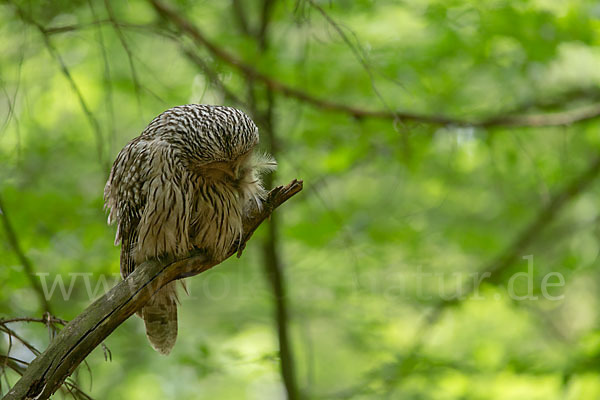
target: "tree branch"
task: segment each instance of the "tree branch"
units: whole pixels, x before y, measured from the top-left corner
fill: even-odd
[[[568,125],[593,119],[600,117],[600,102],[594,101],[587,105],[563,111],[534,114],[504,114],[477,119],[454,118],[442,115],[433,115],[397,110],[370,110],[321,99],[308,93],[302,91],[261,73],[249,65],[244,63],[231,54],[221,50],[215,45],[208,41],[204,35],[194,26],[188,22],[184,30],[180,24],[174,23],[198,44],[212,44],[206,48],[215,56],[246,75],[255,78],[274,91],[291,98],[304,102],[325,112],[335,112],[345,114],[357,119],[379,119],[396,120],[444,126],[454,126],[487,128],[500,127],[543,127]],[[73,31],[98,24],[112,23],[108,20],[100,20],[93,23],[44,28],[46,34],[50,35]],[[167,35],[150,25],[140,25],[118,22],[118,26],[129,29],[146,30],[176,40],[177,38],[171,34]],[[529,104],[525,108],[534,108],[538,106],[547,107],[546,100]],[[595,96],[585,93],[578,93],[577,97],[594,100]],[[169,20],[171,14],[158,12]],[[185,54],[189,57],[189,49],[184,49]],[[519,110],[524,109],[520,105]],[[555,106],[559,105],[550,103]]]
[[[498,284],[502,282],[502,273],[515,263],[527,248],[535,241],[539,234],[553,222],[559,213],[567,205],[581,193],[585,191],[595,180],[600,174],[600,155],[592,159],[583,171],[560,190],[553,195],[548,204],[541,208],[535,217],[513,240],[507,248],[479,271],[479,275],[489,274],[490,278],[485,281],[494,284]],[[462,293],[458,296],[452,299],[444,300],[437,306],[441,309],[456,304],[479,288],[481,281],[467,287],[467,290]]]
[[[0,319],[0,325],[11,323],[22,322],[32,322],[41,323],[46,325],[51,324],[56,324],[65,325],[69,322],[54,316],[48,313],[45,313],[43,318],[23,317],[19,317],[7,319]]]
[[[49,398],[84,359],[95,348],[123,322],[144,305],[156,291],[166,284],[174,280],[199,274],[221,263],[224,260],[213,260],[201,251],[194,251],[186,258],[178,260],[168,257],[146,261],[124,280],[119,283],[103,296],[97,300],[62,329],[45,351],[32,362],[21,378],[3,399],[8,400],[32,398],[41,400]],[[262,207],[243,221],[245,233],[241,243],[233,247],[226,258],[241,250],[256,229],[277,207],[302,190],[302,181],[293,180],[289,185],[277,187],[270,192]]]
[[[212,54],[250,78],[261,82],[268,88],[285,96],[297,99],[325,111],[344,113],[358,119],[370,118],[409,121],[445,126],[466,126],[486,128],[493,127],[535,127],[567,125],[600,117],[600,103],[594,103],[585,107],[554,113],[531,115],[520,115],[510,116],[504,115],[475,120],[456,118],[439,115],[430,115],[397,110],[367,110],[330,101],[324,100],[274,79],[260,72],[230,53],[222,49],[207,38],[193,23],[159,0],[148,0],[159,14],[164,18],[170,21],[198,45],[204,47]]]

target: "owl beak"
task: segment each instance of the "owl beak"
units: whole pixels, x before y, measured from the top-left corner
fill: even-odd
[[[239,164],[235,163],[230,169],[231,174],[229,175],[235,180],[237,180],[239,177]]]
[[[232,168],[226,168],[223,172],[227,175],[233,179],[236,179],[237,177],[237,175],[234,169]]]
[[[237,168],[229,164],[222,166],[219,168],[218,169],[223,173],[229,177],[233,179],[236,179],[237,177],[237,171],[236,173]]]

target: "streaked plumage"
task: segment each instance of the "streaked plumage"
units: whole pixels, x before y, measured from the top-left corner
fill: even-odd
[[[260,171],[275,169],[275,162],[268,157],[258,155],[253,151],[259,140],[257,127],[248,116],[239,110],[229,107],[191,104],[172,108],[157,116],[140,135],[131,141],[122,149],[113,165],[104,193],[105,207],[110,210],[108,221],[118,223],[115,244],[121,243],[120,273],[124,279],[143,261],[166,254],[182,257],[195,247],[204,249],[214,258],[221,259],[241,236],[243,215],[255,207],[260,207],[264,191],[259,176]],[[145,322],[147,335],[153,347],[162,354],[168,354],[174,345],[177,334],[177,299],[174,281],[155,294],[139,313]]]

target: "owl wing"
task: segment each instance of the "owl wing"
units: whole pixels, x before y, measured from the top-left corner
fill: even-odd
[[[110,210],[108,219],[109,223],[117,222],[117,231],[115,239],[115,245],[121,243],[120,266],[121,275],[124,278],[134,271],[135,265],[133,252],[138,241],[139,225],[142,214],[147,202],[147,194],[143,191],[143,186],[149,172],[149,167],[148,163],[149,157],[148,141],[136,138],[124,147],[118,155],[111,170],[110,176],[104,190],[105,208]]]
[[[137,264],[148,258],[167,253],[176,255],[188,249],[189,206],[191,193],[186,186],[185,171],[181,170],[169,144],[159,139],[154,140],[138,137],[131,142],[118,154],[105,189],[105,207],[110,209],[109,223],[116,221],[118,225],[115,243],[121,243],[120,271],[123,278],[132,273]],[[175,282],[166,285],[153,295],[146,305],[137,312],[145,322],[146,334],[152,346],[162,354],[168,354],[174,346],[177,336],[177,299]]]

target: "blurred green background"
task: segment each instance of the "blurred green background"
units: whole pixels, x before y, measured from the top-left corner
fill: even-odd
[[[276,211],[274,230],[261,227],[241,257],[188,280],[190,296],[182,295],[178,343],[169,358],[158,355],[147,343],[140,318],[130,318],[105,341],[113,356],[109,362],[98,347],[77,372],[78,387],[95,399],[492,399],[600,399],[599,253],[599,186],[600,112],[600,3],[582,0],[389,0],[207,1],[25,0],[0,3],[0,196],[3,214],[0,236],[0,318],[41,317],[46,307],[39,297],[61,278],[68,297],[56,286],[48,301],[52,314],[70,321],[117,280],[119,249],[113,245],[115,229],[107,226],[101,193],[116,153],[157,114],[172,106],[189,103],[224,104],[244,109],[259,123],[263,149],[274,153],[279,163],[274,185],[302,177],[306,189]],[[48,329],[39,323],[11,323],[9,327],[42,351],[48,344]],[[0,331],[0,352],[27,362],[33,358],[31,352]],[[281,378],[280,342],[290,345],[287,382]],[[3,394],[19,377],[5,363],[0,381]],[[282,280],[283,300],[279,302],[269,278],[275,272]],[[269,249],[274,249],[275,264],[268,262]],[[457,119],[440,123],[439,116]]]

